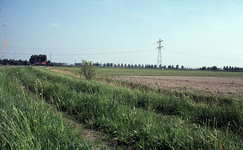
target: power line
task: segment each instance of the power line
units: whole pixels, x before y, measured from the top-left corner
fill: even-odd
[[[74,54],[68,53],[64,54],[58,53],[60,54],[55,54],[51,53],[51,56],[70,56],[75,55],[73,56],[80,55],[105,55],[114,54],[118,54],[133,53],[143,52],[152,51],[156,51],[153,49],[151,50],[142,50],[132,51],[128,51],[112,52],[96,53],[80,53],[82,54],[76,53],[72,53]],[[22,55],[33,55],[33,53],[16,53],[14,54]],[[7,53],[9,54],[13,54],[14,53]]]
[[[67,55],[105,55],[114,54],[118,54],[133,53],[143,52],[152,51],[156,51],[154,49],[152,50],[145,50],[131,51],[127,51],[123,52],[125,51],[121,52],[123,51],[117,52],[111,52],[97,53],[90,53],[76,54],[51,54],[54,55],[58,56]]]
[[[152,44],[148,45],[138,45],[122,46],[106,47],[93,47],[81,48],[77,48],[80,49],[88,50],[97,49],[116,49],[131,48],[143,46],[154,46],[155,44],[152,45]],[[43,48],[33,47],[28,47],[14,46],[10,46],[7,48],[16,49],[26,49],[24,50],[28,49],[35,50],[33,49],[40,50],[49,50],[47,51],[51,50],[55,50],[53,49],[58,50],[66,50],[71,48],[45,48],[41,47]]]

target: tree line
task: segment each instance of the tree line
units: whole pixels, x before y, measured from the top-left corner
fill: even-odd
[[[126,64],[120,63],[122,64],[107,63],[101,64],[97,62],[98,63],[94,63],[93,65],[99,67],[115,67],[132,68],[143,68],[160,69],[166,69],[171,70],[169,69],[180,70],[186,70],[190,69],[190,70],[193,68],[187,68],[182,65],[181,66],[177,64],[178,65],[170,65],[166,66],[166,65],[161,66],[161,65],[157,67],[157,65],[149,64]],[[223,70],[227,71],[243,71],[243,68],[239,67],[228,66],[224,66],[223,68]],[[192,70],[212,70],[210,71],[222,70],[221,68],[219,68],[216,66],[209,67],[203,66],[203,67],[195,69]]]
[[[0,59],[0,65],[29,65],[29,61],[25,60],[20,60],[22,59],[17,60],[11,59]]]
[[[151,64],[128,64],[124,63],[123,65],[123,63],[119,64],[121,63],[116,64],[112,63],[107,63],[101,64],[97,62],[98,63],[94,63],[93,65],[99,67],[118,67],[133,68],[150,68],[154,69],[152,68],[157,69],[185,69],[183,65],[181,66],[177,65],[173,66],[175,65],[167,65],[169,66],[163,65],[159,65],[159,66]]]
[[[22,59],[17,60],[11,59],[0,59],[0,65],[37,65],[56,66],[61,66],[65,65],[62,63],[58,63],[52,62],[49,60],[47,60],[47,56],[42,54],[38,54],[40,55],[31,55],[31,58],[30,56],[29,61],[25,60],[20,60]],[[93,63],[94,66],[103,67],[116,67],[135,68],[142,68],[161,69],[169,69],[180,70],[187,69],[189,68],[185,68],[182,64],[180,67],[177,63],[177,65],[167,65],[169,66],[163,65],[159,65],[159,66],[151,64],[126,64],[120,63],[116,64],[112,63],[107,63],[101,64],[97,62],[98,63]],[[224,66],[223,68],[223,70],[227,71],[243,71],[243,68],[239,67],[228,66]],[[216,66],[208,67],[204,66],[198,69],[201,70],[214,70],[214,71],[218,70],[222,70],[221,68],[219,68]]]
[[[243,71],[243,68],[238,67],[234,66],[236,67],[230,66],[224,66],[223,69],[227,71],[227,70],[232,71],[241,71],[239,70]]]
[[[18,59],[20,60],[10,59],[0,59],[0,65],[40,65],[44,62],[45,65],[50,65],[51,63],[52,62],[48,60],[47,62],[47,56],[45,55],[40,54],[38,55],[32,55],[29,60],[30,61],[26,60],[24,60]]]
[[[243,68],[239,67],[234,66],[236,67],[230,66],[225,66],[224,65],[223,70],[228,71],[243,71]],[[199,69],[200,70],[221,70],[223,69],[219,68],[216,66],[208,67],[204,66]]]

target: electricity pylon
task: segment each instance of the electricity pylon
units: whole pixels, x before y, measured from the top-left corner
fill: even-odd
[[[158,51],[157,62],[157,67],[160,67],[158,68],[162,67],[162,61],[161,48],[164,47],[160,44],[164,41],[160,39],[159,40],[157,43],[159,43],[159,46],[157,47]]]

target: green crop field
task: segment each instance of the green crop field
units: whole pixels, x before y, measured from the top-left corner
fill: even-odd
[[[110,76],[201,76],[220,77],[243,77],[243,72],[235,72],[217,71],[212,71],[192,70],[162,70],[154,69],[134,68],[109,68],[97,67],[97,74],[99,77]],[[56,69],[68,71],[72,72],[77,75],[79,74],[80,68],[78,67],[51,67],[51,69]]]
[[[40,67],[0,67],[0,149],[92,149],[96,148],[113,149],[220,149],[243,149],[243,103],[242,99],[236,98],[230,98],[220,99],[216,97],[211,97],[210,101],[202,99],[199,100],[192,96],[183,94],[164,94],[153,90],[145,92],[138,90],[104,84],[96,81],[90,81],[50,71]],[[97,70],[101,76],[118,75],[163,75],[208,76],[242,76],[242,73],[230,72],[171,71],[138,69],[111,69],[101,68]],[[87,128],[102,133],[105,137],[107,145],[100,148],[93,143],[78,135],[80,129],[74,129],[66,122],[62,112],[66,116],[83,125]],[[78,68],[72,67],[64,69],[78,73]]]

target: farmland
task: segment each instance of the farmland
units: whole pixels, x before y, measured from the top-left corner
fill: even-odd
[[[191,70],[161,70],[153,69],[133,68],[102,68],[102,67],[97,69],[97,74],[99,77],[112,76],[191,76],[210,77],[243,77],[243,72],[236,72],[216,71],[211,71]],[[51,69],[55,69],[64,71],[71,72],[77,75],[78,75],[79,69],[79,67],[51,67]]]
[[[236,72],[214,71],[187,70],[166,70],[144,69],[118,68],[98,68],[97,70],[98,80],[115,80],[141,84],[147,85],[152,87],[159,88],[167,90],[184,92],[188,92],[196,94],[205,95],[211,96],[214,95],[222,97],[243,97],[243,72]],[[79,77],[79,67],[55,67],[50,69],[54,71]]]
[[[83,137],[77,136],[81,133],[69,125],[65,120],[66,117],[84,126],[85,128],[97,131],[103,134],[106,145],[101,147],[107,149],[242,149],[243,131],[242,132],[243,121],[243,102],[241,96],[220,98],[214,95],[204,99],[189,93],[164,91],[160,89],[155,90],[149,86],[136,83],[130,85],[131,81],[121,82],[114,79],[106,79],[107,77],[120,75],[153,76],[188,76],[225,77],[232,77],[241,78],[243,73],[221,72],[214,72],[182,71],[178,72],[166,70],[168,71],[133,69],[98,69],[99,81],[90,81],[71,76],[70,75],[78,76],[78,68],[52,68],[48,70],[40,67],[0,67],[0,92],[1,96],[0,106],[1,118],[0,127],[0,141],[1,149],[25,149],[29,148],[36,149],[84,149],[101,148]],[[69,75],[52,72],[53,69],[60,69]],[[134,86],[138,88],[131,88]]]

